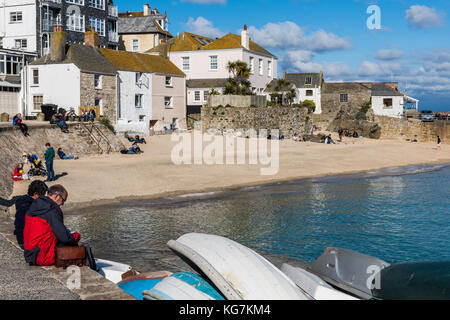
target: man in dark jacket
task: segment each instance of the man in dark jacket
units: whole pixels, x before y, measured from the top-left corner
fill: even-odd
[[[50,143],[47,143],[46,146],[47,150],[45,154],[46,168],[48,177],[46,181],[46,182],[53,181],[55,180],[55,176],[53,167],[53,163],[55,156],[55,152],[53,148],[51,147]]]
[[[81,238],[80,234],[76,233],[72,233],[64,226],[63,213],[60,207],[67,201],[68,193],[64,187],[60,185],[56,185],[49,188],[47,197],[41,197],[33,202],[25,218],[24,241],[24,253],[25,261],[33,265],[46,266],[54,265],[55,261],[55,247],[63,245],[68,246],[77,245]]]
[[[23,232],[25,225],[25,216],[34,200],[46,195],[48,190],[48,186],[42,181],[37,180],[32,182],[29,186],[27,195],[25,195],[17,199],[15,205],[16,209],[15,222],[15,229],[14,234],[16,237],[18,244],[23,248],[24,241],[23,238]]]

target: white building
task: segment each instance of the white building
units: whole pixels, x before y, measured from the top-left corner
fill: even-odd
[[[129,131],[143,135],[149,135],[149,128],[157,123],[164,123],[168,129],[179,120],[185,122],[186,114],[186,85],[185,74],[167,59],[159,56],[104,49],[99,50],[118,72],[118,122],[115,126],[116,132],[121,133]]]
[[[315,114],[322,114],[321,98],[321,94],[322,86],[324,81],[322,72],[319,73],[286,73],[284,77],[287,81],[294,83],[296,88],[296,103],[300,103],[306,100],[312,101],[316,104]]]
[[[257,94],[262,94],[267,84],[277,77],[277,66],[278,58],[274,55],[256,43],[251,41],[246,26],[240,36],[230,33],[218,39],[214,39],[185,32],[147,52],[153,54],[167,54],[168,58],[180,69],[185,73],[188,81],[193,80],[202,80],[206,85],[209,80],[217,81],[221,79],[229,80],[230,74],[227,68],[228,63],[234,61],[243,61],[247,63],[251,70],[250,80],[253,92]],[[208,84],[208,87],[200,88],[188,88],[187,95],[188,97],[187,106],[198,106],[199,101],[195,99],[197,91],[203,93],[211,89]],[[219,90],[224,88],[216,88],[214,89]]]

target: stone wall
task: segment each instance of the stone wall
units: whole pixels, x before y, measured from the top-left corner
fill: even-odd
[[[203,130],[216,129],[220,131],[231,130],[237,130],[241,129],[245,130],[252,129],[258,131],[262,129],[279,129],[281,134],[290,139],[294,134],[301,135],[310,134],[312,131],[313,120],[313,115],[308,113],[308,108],[280,107],[240,108],[232,107],[228,108],[224,107],[217,108],[207,107],[203,107],[201,118]]]
[[[81,85],[80,98],[80,106],[84,107],[95,106],[95,99],[102,99],[102,105],[103,115],[109,119],[112,124],[116,123],[117,119],[117,83],[116,76],[112,76],[102,75],[102,90],[95,89],[94,80],[94,74],[87,73],[81,72],[80,87]]]
[[[355,114],[360,110],[363,105],[371,99],[371,89],[369,85],[358,83],[324,83],[322,90],[321,105],[322,103],[322,113],[320,116],[320,120],[329,122],[333,121],[342,109],[349,113],[352,109]],[[348,94],[348,102],[340,103],[340,94]]]
[[[30,137],[25,138],[19,128],[5,127],[0,127],[0,198],[8,198],[12,192],[13,184],[12,177],[14,169],[21,160],[23,152],[39,155],[37,156],[43,160],[45,151],[45,144],[48,142],[52,145],[56,152],[59,147],[63,148],[67,155],[76,155],[80,156],[92,154],[98,154],[98,149],[89,136],[78,129],[76,124],[69,124],[69,134],[62,133],[60,129],[55,125],[44,124],[46,125],[30,125],[29,129]],[[113,151],[119,151],[123,145],[119,139],[110,131],[104,126],[100,124],[95,125],[106,135],[112,146]]]
[[[437,136],[441,136],[442,143],[446,144],[450,144],[450,121],[421,122],[420,120],[413,119],[405,120],[382,116],[375,116],[375,120],[381,128],[381,139],[395,139],[399,138],[412,140],[417,139],[418,142],[437,142]]]
[[[235,107],[247,108],[251,106],[261,107],[265,107],[267,104],[266,97],[264,96],[248,95],[250,96],[232,95],[212,95],[208,97],[208,106],[212,107],[223,106],[229,105]]]

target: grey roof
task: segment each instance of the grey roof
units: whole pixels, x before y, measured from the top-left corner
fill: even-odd
[[[31,63],[31,65],[67,64],[74,63],[82,72],[98,73],[110,75],[114,75],[118,72],[107,59],[100,53],[98,49],[91,46],[87,46],[76,44],[70,44],[66,56],[64,60],[60,62],[52,61],[49,54]]]
[[[298,88],[313,88],[321,86],[322,78],[321,73],[290,73],[292,74],[287,73],[286,76],[286,80],[293,82],[296,86]],[[306,80],[307,78],[311,78],[311,84],[306,84]]]
[[[403,96],[403,94],[397,91],[383,83],[375,83],[373,84],[372,85],[372,96]]]
[[[187,80],[185,85],[189,88],[209,88],[207,89],[214,88],[224,88],[229,79],[226,79],[223,78],[219,79],[199,79]]]
[[[269,83],[267,85],[265,91],[268,92],[285,92],[290,90],[291,89],[295,88],[295,84],[292,82],[286,80],[286,83],[280,86],[279,79],[274,79]],[[280,89],[278,90],[275,89]]]
[[[118,34],[129,34],[150,33],[157,33],[166,34],[171,36],[170,34],[158,26],[156,21],[157,17],[151,16],[146,16],[142,17],[127,17],[119,18],[118,23]]]

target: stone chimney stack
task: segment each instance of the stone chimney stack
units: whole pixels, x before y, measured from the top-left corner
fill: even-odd
[[[245,49],[249,49],[249,44],[250,40],[249,35],[247,28],[247,25],[244,25],[244,28],[241,34],[241,44]]]
[[[94,30],[92,29],[85,32],[85,45],[87,46],[98,47],[99,45],[99,38],[98,33]]]
[[[53,29],[53,31],[50,36],[50,57],[52,61],[59,62],[63,61],[65,58],[66,39],[66,35],[64,31],[63,32],[61,27],[60,26],[58,30],[56,26]]]
[[[167,40],[163,38],[161,41],[159,48],[159,55],[164,58],[168,59],[168,45],[166,41]]]
[[[147,3],[145,4],[144,5],[144,10],[143,12],[144,16],[149,16],[151,11],[150,5]]]

